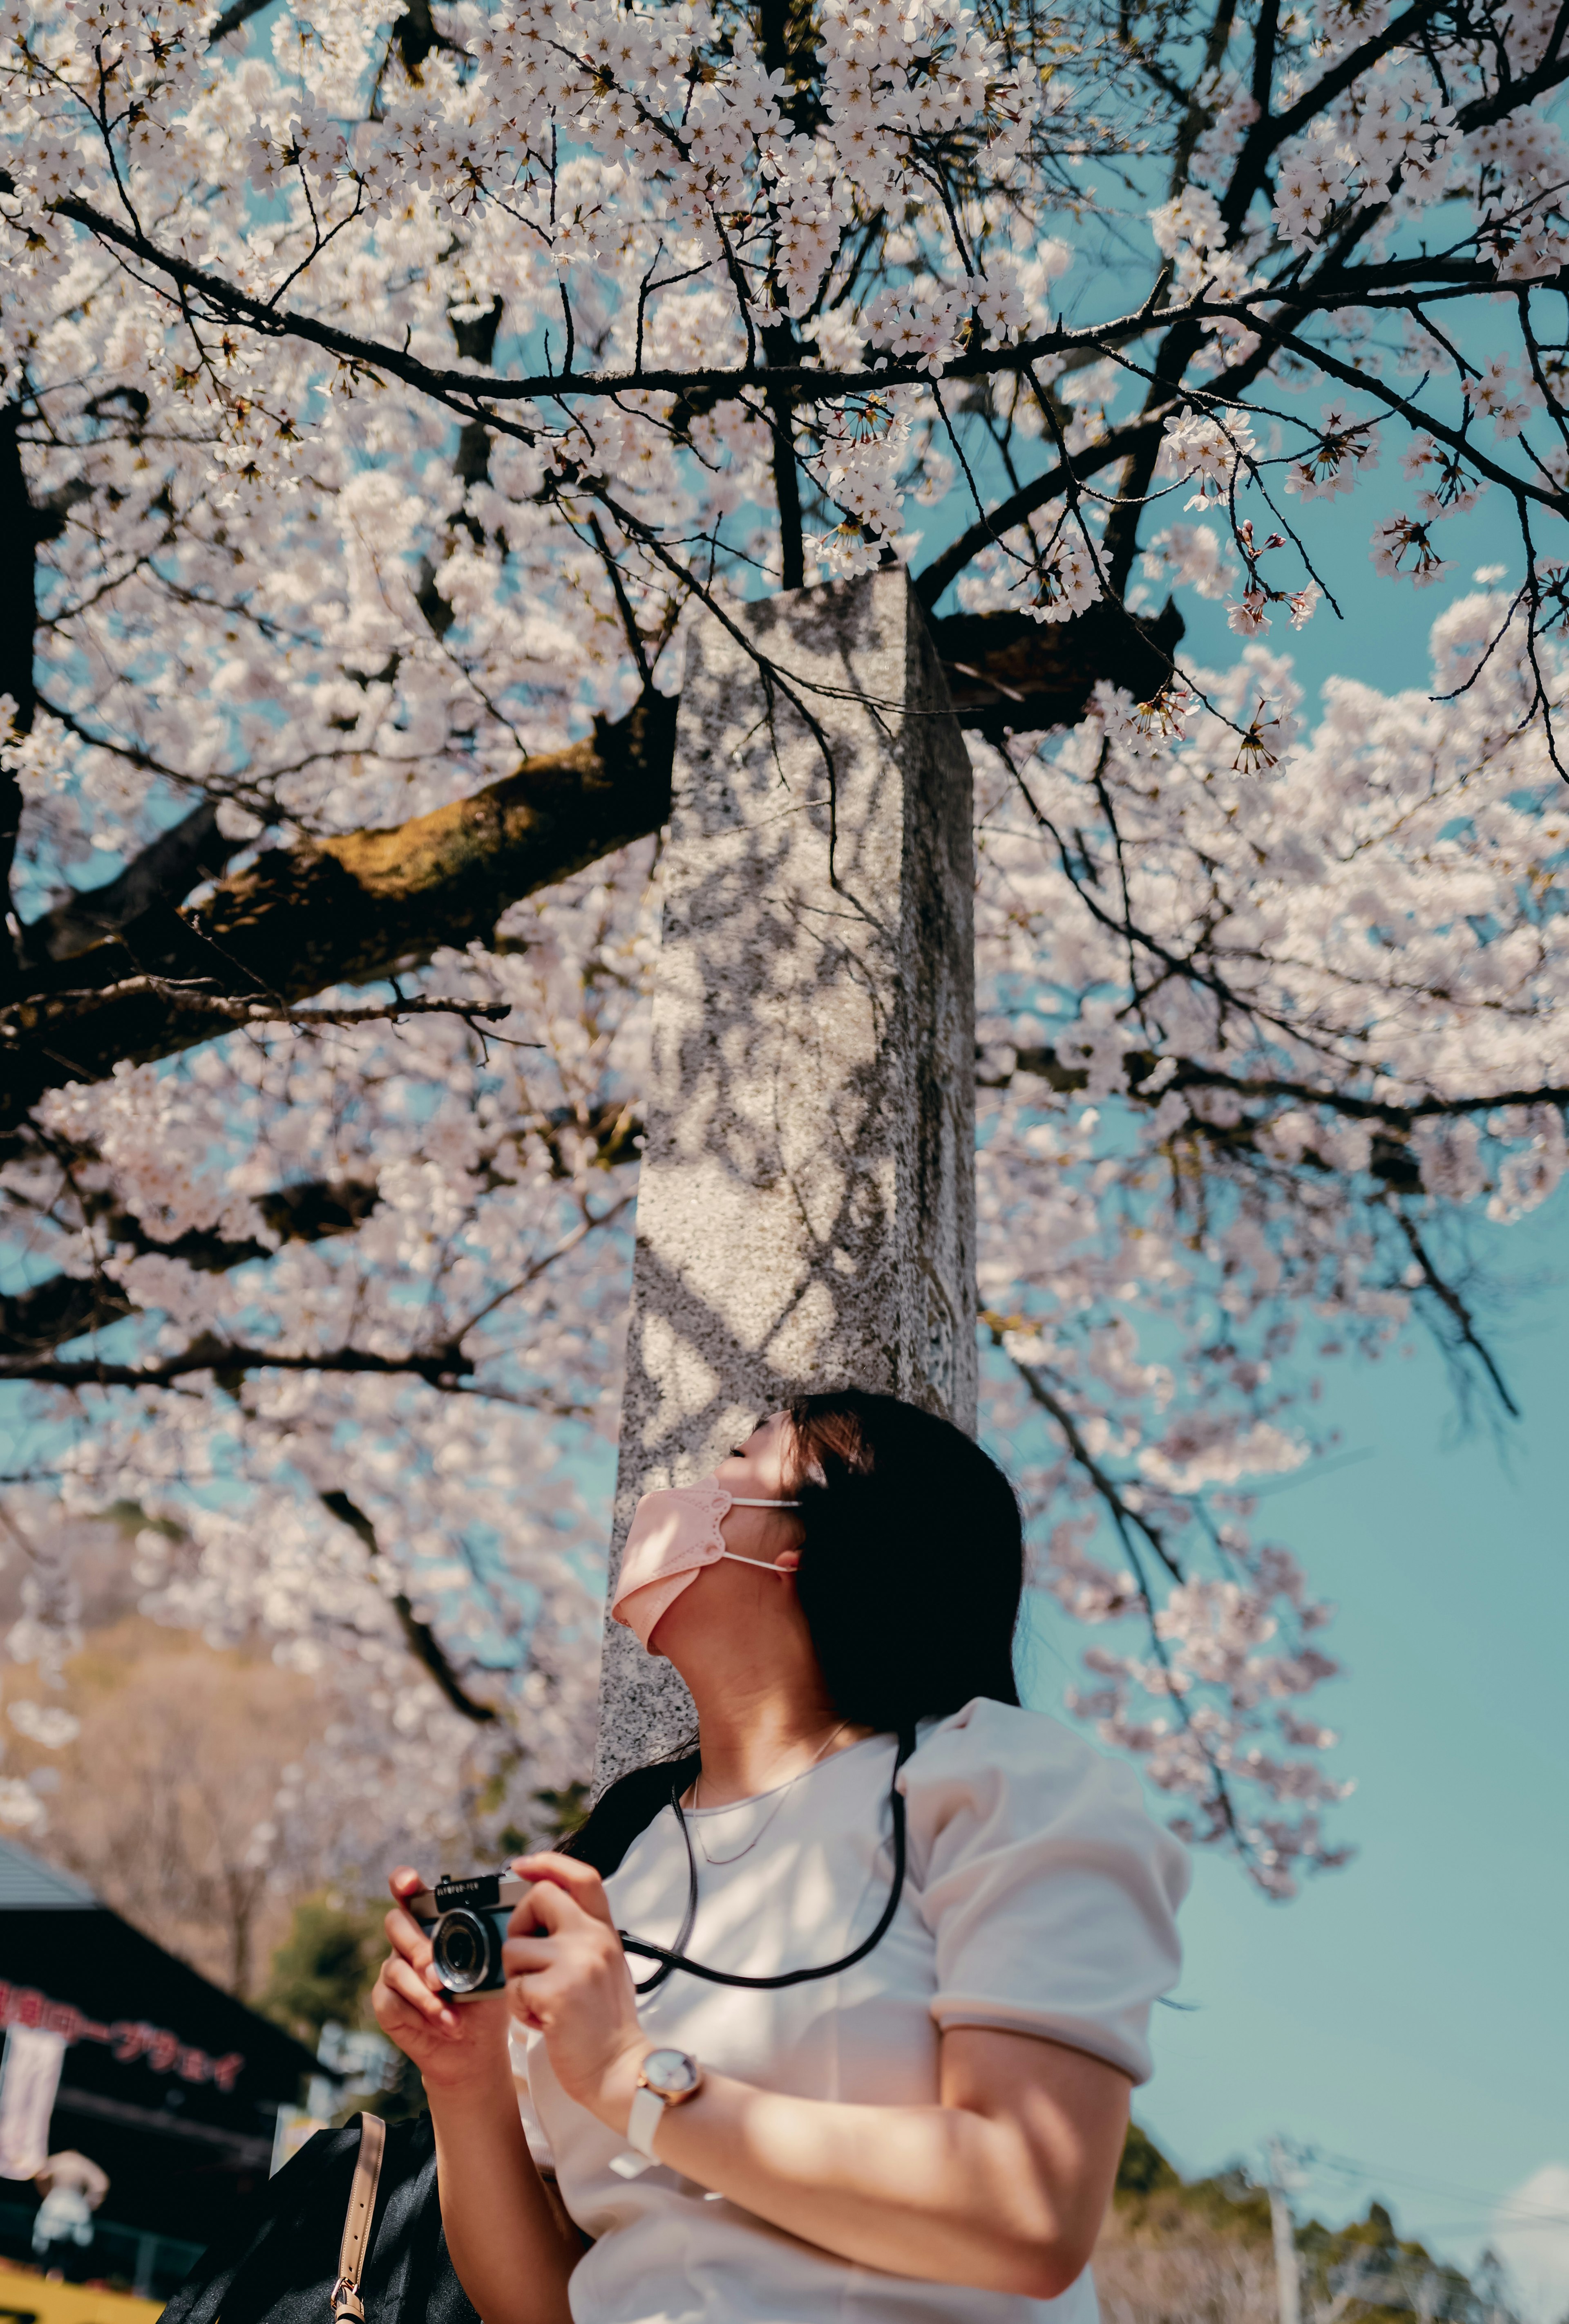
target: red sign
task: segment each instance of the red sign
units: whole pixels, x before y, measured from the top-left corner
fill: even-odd
[[[142,2058],[155,2072],[172,2072],[191,2084],[211,2082],[223,2091],[231,2091],[246,2061],[243,2053],[232,2052],[218,2059],[181,2041],[176,2034],[144,2022],[120,2020],[104,2024],[91,2019],[74,2005],[53,2001],[37,1989],[14,1987],[0,1979],[0,2028],[14,2025],[39,2028],[61,2034],[68,2046],[85,2040],[111,2047],[118,2062],[130,2063]]]

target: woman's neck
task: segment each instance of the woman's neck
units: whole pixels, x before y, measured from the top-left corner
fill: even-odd
[[[733,1679],[723,1689],[693,1690],[698,1711],[702,1762],[700,1804],[713,1808],[775,1788],[866,1731],[840,1721],[821,1683],[794,1686],[764,1683],[751,1686],[737,1685]]]

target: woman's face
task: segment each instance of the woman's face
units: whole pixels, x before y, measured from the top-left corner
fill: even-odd
[[[726,1547],[735,1557],[757,1562],[751,1566],[723,1561],[704,1566],[691,1587],[681,1592],[656,1624],[649,1646],[680,1665],[684,1645],[701,1632],[711,1637],[733,1622],[755,1637],[759,1615],[794,1617],[794,1587],[757,1570],[758,1565],[778,1564],[788,1572],[797,1565],[803,1534],[798,1514],[794,1510],[736,1507],[728,1511],[720,1526]],[[779,1412],[765,1419],[715,1470],[717,1480],[734,1496],[767,1502],[787,1499],[792,1494],[792,1446],[788,1416]]]
[[[731,1493],[750,1498],[784,1499],[791,1496],[790,1427],[787,1416],[781,1411],[767,1417],[717,1466],[717,1478]],[[766,1517],[767,1512],[735,1511],[733,1517],[752,1515]]]

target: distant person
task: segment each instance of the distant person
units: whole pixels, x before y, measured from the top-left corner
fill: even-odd
[[[51,2245],[70,2243],[84,2248],[91,2245],[94,2236],[93,2215],[100,2206],[111,2182],[99,2164],[74,2150],[63,2150],[49,2157],[33,2178],[43,2198],[32,2227],[33,2255],[47,2264]]]
[[[892,1397],[849,1391],[803,1397],[763,1425],[705,1481],[646,1496],[630,1532],[611,1611],[686,1681],[699,1716],[696,1748],[613,1783],[564,1849],[517,1860],[526,1888],[500,1949],[506,1990],[454,2001],[470,1970],[443,1936],[444,1988],[428,1936],[405,1904],[424,1885],[412,1869],[392,1874],[391,1945],[373,1997],[380,2024],[421,2069],[436,2134],[441,2211],[454,2270],[485,2324],[1094,2324],[1096,2300],[1087,2267],[1118,2169],[1133,2086],[1149,2076],[1148,2014],[1179,1972],[1174,1912],[1188,1884],[1185,1851],[1145,1813],[1135,1777],[1053,1720],[1019,1707],[1012,1654],[1025,1571],[1020,1511],[1006,1477],[959,1428]]]

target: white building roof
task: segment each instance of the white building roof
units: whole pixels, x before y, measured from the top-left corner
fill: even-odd
[[[0,1912],[14,1909],[40,1909],[96,1908],[100,1901],[85,1883],[37,1858],[12,1841],[0,1840]]]

